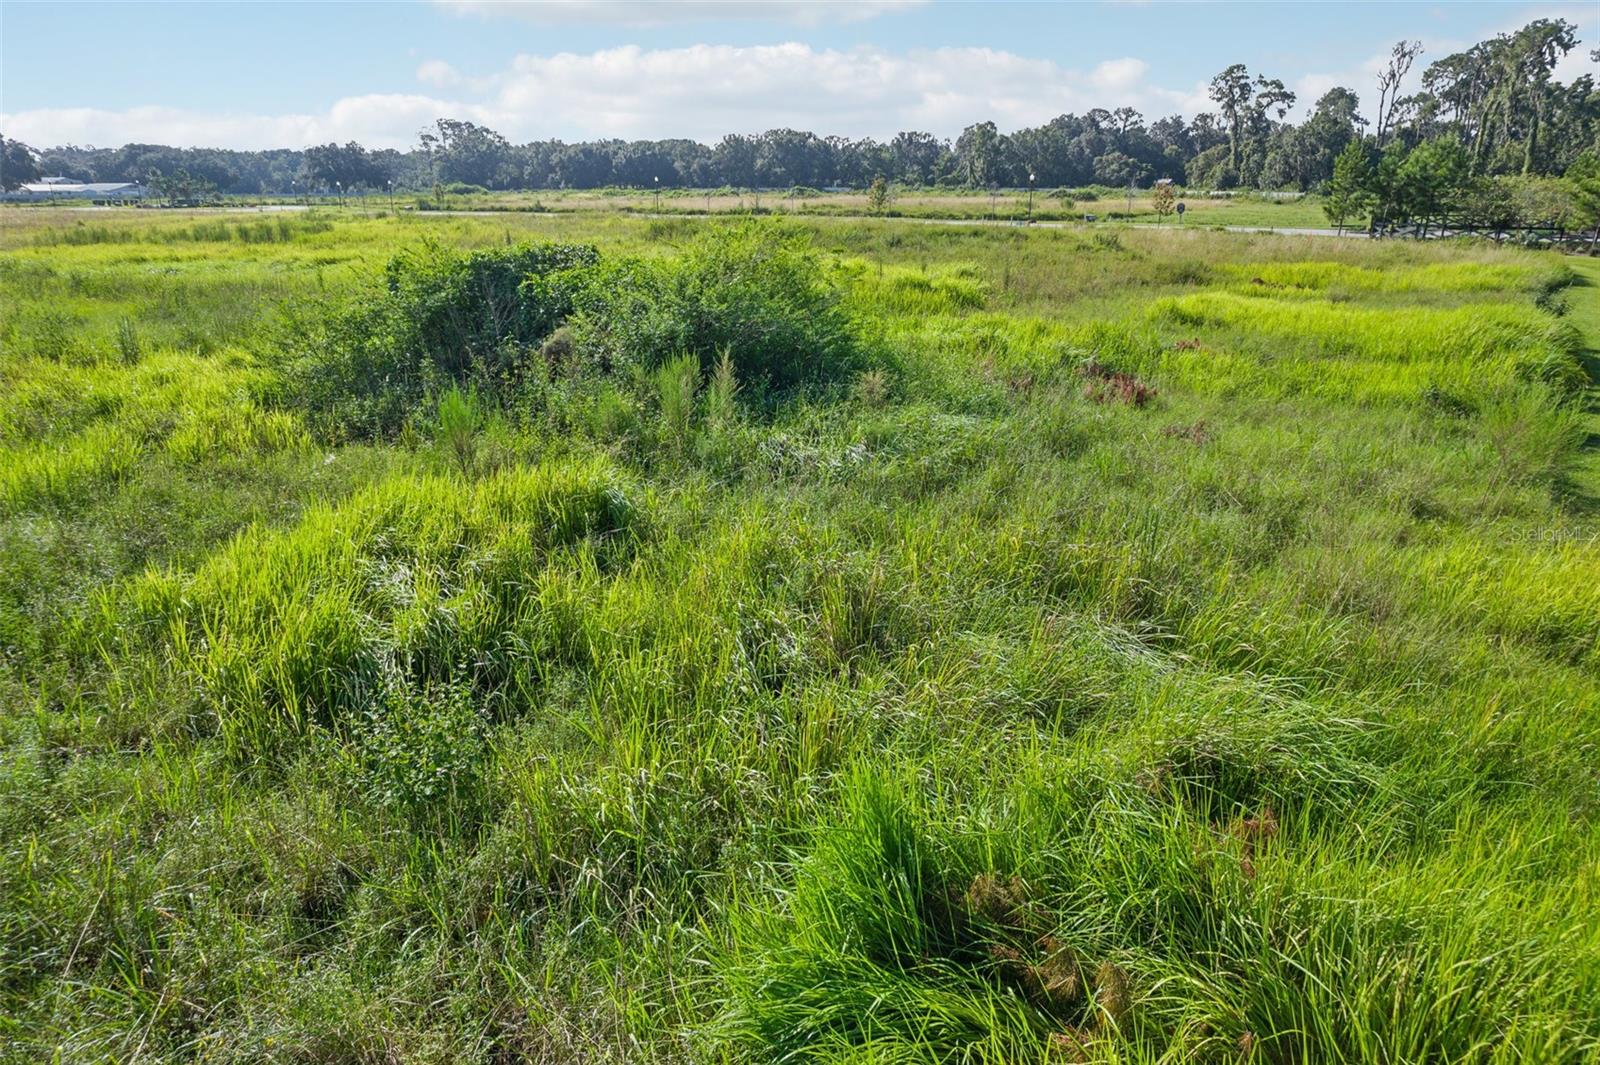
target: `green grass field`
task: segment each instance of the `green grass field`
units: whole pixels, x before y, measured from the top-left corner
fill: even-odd
[[[604,189],[445,195],[441,202],[446,208],[460,210],[612,211],[629,213],[718,215],[757,212],[787,216],[860,217],[875,214],[865,191],[805,191],[791,195],[782,191],[668,189],[658,197],[648,190]],[[1319,195],[1279,200],[1260,196],[1184,194],[1184,217],[1157,217],[1149,190],[1138,190],[1131,199],[1114,190],[1101,190],[1088,200],[1082,191],[1063,195],[1048,189],[1037,189],[1032,199],[1032,218],[1044,222],[1079,222],[1089,215],[1098,221],[1119,220],[1166,226],[1234,226],[1293,228],[1329,228]],[[895,189],[880,213],[889,218],[1021,222],[1030,216],[1027,190]],[[413,196],[402,201],[407,208],[440,203]],[[377,198],[374,206],[388,206]]]
[[[1553,256],[1469,245],[1378,243],[1147,226],[1033,229],[810,217],[738,223],[571,206],[570,211],[485,216],[6,211],[0,247],[0,1060],[22,1062],[1586,1062],[1600,1056],[1600,270]]]
[[[380,193],[346,197],[340,206],[331,196],[316,201],[315,208],[324,214],[427,213],[441,211],[723,216],[749,215],[842,218],[884,217],[926,221],[968,221],[1021,225],[1030,215],[1027,189],[981,190],[895,187],[887,204],[875,210],[865,190],[803,190],[665,189],[658,196],[650,190],[627,188],[450,193]],[[1331,228],[1318,194],[1275,198],[1267,194],[1179,191],[1186,210],[1182,217],[1156,215],[1151,190],[1139,189],[1131,199],[1116,189],[1060,190],[1039,188],[1032,198],[1032,220],[1042,223],[1116,222],[1167,227]],[[241,196],[227,198],[234,206],[313,207],[305,198]],[[62,209],[46,205],[32,205],[12,212],[12,217],[36,210],[44,216],[60,216]]]

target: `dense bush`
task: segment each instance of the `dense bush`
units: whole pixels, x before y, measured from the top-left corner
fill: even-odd
[[[287,378],[327,435],[359,437],[394,431],[428,394],[457,383],[475,383],[496,392],[520,378],[528,349],[549,334],[572,309],[561,288],[525,283],[552,273],[594,267],[599,253],[588,245],[528,244],[463,253],[429,242],[392,257],[384,272],[385,288],[379,293],[297,321],[289,339]]]
[[[579,350],[606,370],[631,363],[649,370],[680,354],[694,354],[707,369],[722,351],[727,351],[741,380],[775,389],[840,379],[862,362],[860,337],[844,304],[842,287],[826,270],[804,234],[769,225],[749,224],[709,231],[678,258],[667,260],[619,259],[587,271],[575,289],[574,338]]]
[[[842,281],[825,268],[804,234],[760,224],[711,230],[672,259],[622,258],[606,262],[588,245],[532,244],[462,253],[429,242],[397,255],[386,266],[381,293],[300,322],[291,337],[287,379],[327,436],[362,437],[392,433],[431,395],[456,385],[473,385],[488,399],[506,399],[532,380],[530,374],[608,374],[631,367],[649,372],[678,355],[693,355],[707,368],[726,350],[739,378],[767,390],[841,379],[861,362],[862,346],[845,303]]]
[[[408,347],[456,380],[487,369],[491,377],[505,370],[506,341],[525,346],[544,338],[572,309],[556,289],[524,284],[556,271],[591,267],[600,260],[597,250],[588,245],[528,244],[461,254],[431,242],[392,257],[385,270],[389,307]]]

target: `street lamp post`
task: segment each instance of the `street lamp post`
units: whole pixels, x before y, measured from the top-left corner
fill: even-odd
[[[390,178],[387,182],[387,186],[389,198],[390,212],[392,216],[395,212],[394,199],[393,180]]]
[[[336,180],[336,201],[340,206],[344,206],[343,189],[342,182]]]
[[[660,211],[660,191],[659,176],[653,177],[655,196],[655,209],[658,214]]]
[[[1028,224],[1031,224],[1033,205],[1034,186],[1036,179],[1036,174],[1030,171],[1029,178],[1028,219]]]

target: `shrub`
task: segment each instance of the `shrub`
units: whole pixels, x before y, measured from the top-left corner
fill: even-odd
[[[699,361],[693,355],[685,355],[666,361],[654,371],[653,382],[660,405],[663,435],[675,446],[680,445],[688,432],[700,375]]]
[[[430,241],[393,257],[386,267],[385,278],[392,311],[410,331],[408,338],[426,359],[458,381],[475,369],[488,371],[491,375],[507,368],[496,361],[504,354],[507,339],[524,346],[545,338],[572,309],[561,289],[538,284],[539,279],[554,272],[596,264],[600,256],[592,246],[543,243],[458,253]]]
[[[386,685],[352,723],[366,788],[380,803],[417,814],[453,802],[470,801],[481,787],[489,752],[485,743],[486,715],[473,704],[473,694],[468,686],[456,683],[419,691],[398,678]]]
[[[844,306],[842,287],[825,269],[805,234],[767,224],[752,223],[708,231],[679,258],[661,261],[621,259],[589,269],[552,274],[539,284],[572,294],[574,342],[604,372],[631,363],[650,370],[681,354],[692,354],[706,367],[726,351],[740,380],[777,389],[843,378],[863,360],[855,325]]]
[[[446,449],[463,474],[469,474],[475,465],[476,451],[476,434],[483,421],[481,408],[475,391],[469,388],[465,391],[453,386],[439,400],[437,414],[437,438]]]
[[[735,417],[737,412],[736,403],[740,387],[730,354],[724,348],[716,361],[706,389],[706,409],[708,421],[715,426],[725,425]]]
[[[516,382],[532,361],[527,351],[554,331],[571,309],[569,288],[540,283],[547,275],[595,266],[599,253],[589,245],[529,244],[463,253],[429,242],[392,257],[385,270],[383,291],[290,323],[285,374],[291,388],[327,436],[369,437],[394,432],[428,393],[471,382],[493,392]]]

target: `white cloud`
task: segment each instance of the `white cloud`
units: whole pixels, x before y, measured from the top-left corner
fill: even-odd
[[[1126,91],[1135,87],[1142,81],[1150,66],[1145,61],[1135,58],[1122,58],[1101,62],[1090,75],[1091,82],[1098,88],[1109,91]]]
[[[417,80],[438,89],[449,89],[462,90],[481,95],[496,86],[500,80],[499,76],[479,77],[467,76],[445,61],[432,58],[421,63],[415,73]]]
[[[1110,59],[1087,72],[1001,50],[962,47],[894,52],[869,46],[840,50],[788,43],[757,46],[697,45],[673,49],[613,48],[583,54],[521,55],[505,70],[484,78],[468,78],[442,61],[427,61],[417,69],[419,80],[452,96],[377,94],[343,99],[321,114],[229,116],[163,108],[31,110],[0,116],[7,134],[36,145],[74,143],[118,144],[133,140],[252,148],[290,146],[353,138],[373,146],[404,147],[415,143],[417,130],[437,117],[463,118],[491,126],[513,139],[683,136],[711,142],[727,132],[750,132],[785,126],[853,136],[887,136],[903,129],[921,129],[951,137],[971,122],[992,118],[1004,129],[1041,123],[1063,112],[1132,105],[1152,118],[1178,111],[1190,113],[1208,106],[1202,85],[1176,91],[1148,83],[1148,64],[1134,57]]]
[[[416,76],[418,80],[441,88],[450,88],[461,84],[463,80],[462,75],[447,62],[437,59],[424,61],[417,69]]]
[[[677,23],[717,20],[764,20],[803,26],[815,26],[827,23],[854,23],[923,6],[928,0],[434,0],[435,5],[460,15],[516,18],[540,24],[604,24],[648,28]]]
[[[152,106],[115,110],[91,108],[46,109],[0,114],[7,135],[37,147],[67,143],[108,146],[130,143],[155,143],[186,147],[218,147],[248,149],[304,146],[332,141],[357,140],[370,147],[405,147],[415,144],[419,130],[438,116],[451,115],[482,121],[487,115],[479,108],[418,95],[383,94],[342,98],[325,112],[314,114],[234,115]]]
[[[844,50],[818,50],[802,43],[745,47],[706,44],[654,51],[628,46],[581,55],[519,56],[501,80],[493,106],[513,116],[581,116],[587,134],[629,137],[673,135],[709,140],[727,132],[786,126],[858,136],[885,136],[901,129],[920,128],[951,136],[968,123],[991,117],[1004,127],[1042,122],[1062,112],[1125,104],[1155,111],[1174,108],[1187,96],[1144,84],[1145,63],[1131,58],[1108,61],[1088,74],[1044,60],[986,48],[945,48],[898,53],[868,46]],[[523,130],[537,135],[530,121]]]

